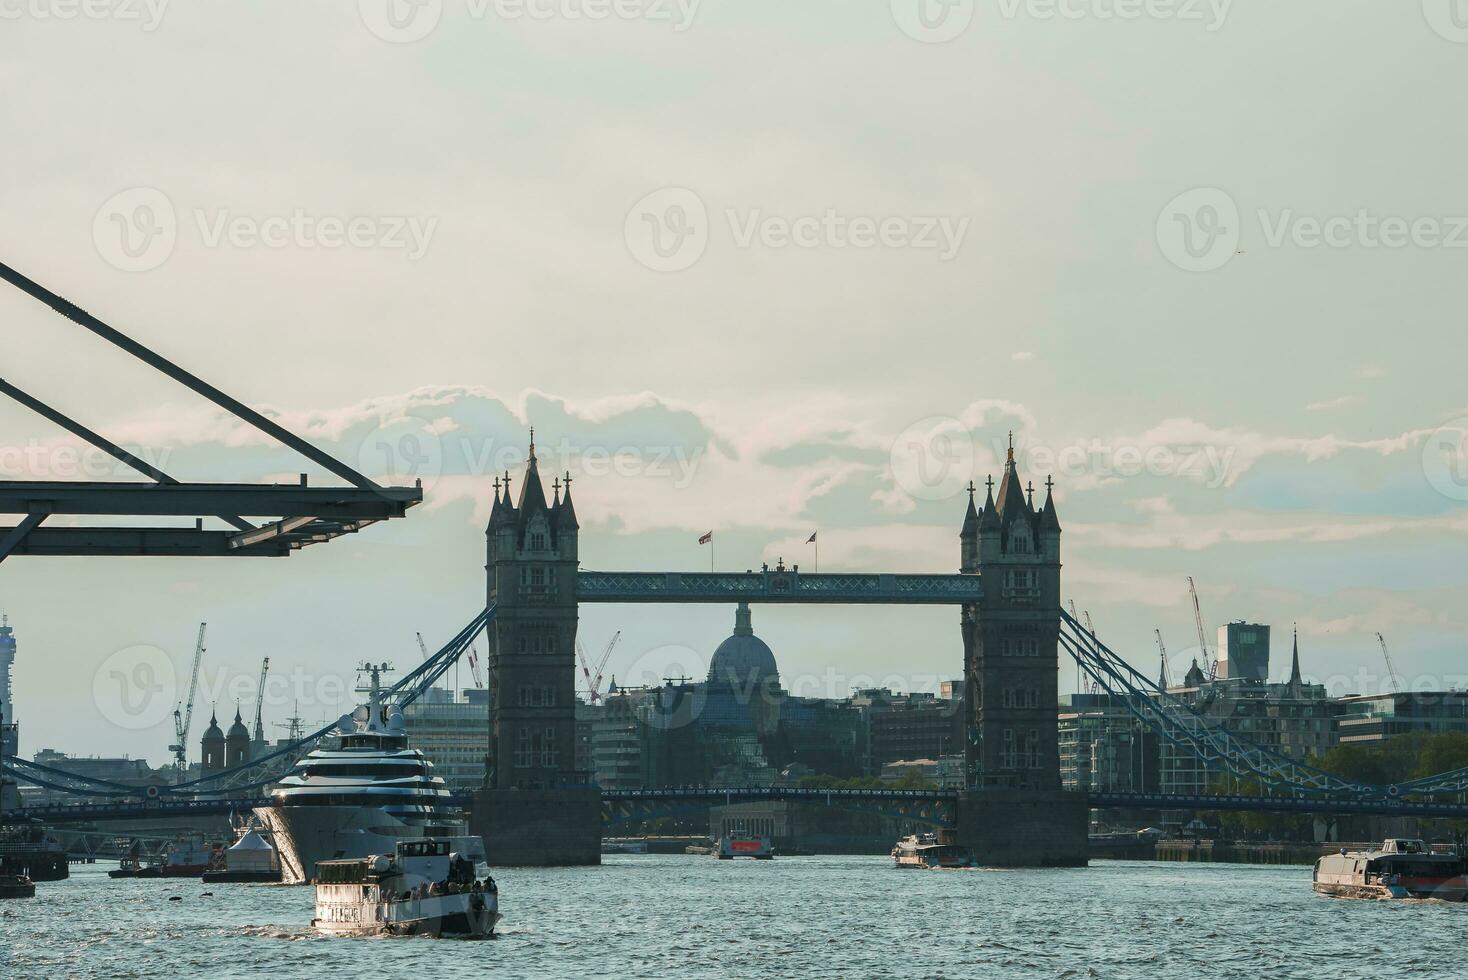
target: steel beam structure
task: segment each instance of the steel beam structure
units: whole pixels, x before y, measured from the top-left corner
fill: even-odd
[[[794,569],[765,569],[743,573],[579,572],[577,580],[577,597],[580,602],[621,603],[668,602],[695,603],[755,602],[770,603],[883,604],[965,604],[979,602],[983,593],[980,579],[977,575],[863,574],[806,574]]]
[[[349,488],[306,487],[304,475],[300,486],[183,483],[1,377],[0,393],[129,466],[153,483],[0,481],[0,512],[25,516],[14,525],[0,528],[0,561],[13,554],[35,556],[286,556],[299,548],[360,530],[375,522],[405,517],[407,509],[422,501],[422,487],[385,488],[262,415],[1,262],[0,277],[74,322],[125,351],[353,485]],[[52,515],[128,518],[194,517],[194,527],[62,526],[40,527]],[[203,529],[203,516],[214,516],[234,528],[234,532]],[[260,528],[239,515],[269,518]]]

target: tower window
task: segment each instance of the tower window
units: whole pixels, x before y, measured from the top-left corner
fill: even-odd
[[[537,531],[530,534],[530,549],[536,551],[543,551],[546,547],[546,535],[542,532]]]

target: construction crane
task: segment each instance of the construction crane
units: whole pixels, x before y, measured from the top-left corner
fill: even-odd
[[[1167,653],[1163,639],[1160,635],[1160,628],[1154,630],[1161,657],[1161,667],[1159,681],[1159,687],[1165,690],[1171,686],[1170,681]]]
[[[593,676],[593,670],[585,655],[584,649],[578,641],[577,646],[577,652],[587,684],[589,701],[594,704],[600,699],[600,687],[604,674],[605,667],[609,660],[611,653],[622,636],[620,629],[613,636],[603,651],[601,655]]]
[[[1197,592],[1193,577],[1189,575],[1188,582],[1195,618],[1201,656],[1208,680],[1212,681],[1217,679],[1219,663],[1210,655]]]
[[[472,675],[476,688],[482,690],[485,686],[483,678],[481,674],[477,657],[477,645],[471,642],[468,652],[468,658]]]
[[[263,699],[265,690],[266,678],[270,661],[267,655],[262,661],[257,688],[257,703],[254,721],[253,740],[258,745],[265,743],[262,720]]]
[[[1086,629],[1090,636],[1093,642],[1097,641],[1096,632],[1088,610],[1083,613]],[[1086,693],[1092,695],[1099,694],[1100,690],[1099,684],[1094,677],[1088,677],[1085,684]]]
[[[1391,659],[1386,642],[1382,633],[1377,632],[1377,637],[1379,641],[1387,669],[1389,682],[1392,687],[1391,693],[1400,693],[1401,689],[1400,678]]]
[[[181,772],[187,770],[187,741],[191,723],[202,655],[205,650],[204,643],[207,623],[201,622],[198,631],[196,645],[192,663],[190,681],[186,700],[180,708],[177,704],[174,713],[175,743],[169,747],[174,754],[176,768]]]

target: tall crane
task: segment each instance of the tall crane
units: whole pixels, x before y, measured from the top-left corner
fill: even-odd
[[[480,669],[477,657],[477,643],[471,642],[468,652],[468,658],[476,689],[484,689],[485,685]]]
[[[1159,687],[1165,690],[1171,686],[1170,681],[1167,652],[1159,629],[1154,630],[1156,636],[1161,658],[1161,667],[1159,681]]]
[[[1090,636],[1093,642],[1097,642],[1096,632],[1088,609],[1083,614],[1086,629]],[[1098,694],[1100,690],[1100,686],[1094,677],[1088,677],[1085,684],[1087,694]]]
[[[270,661],[268,656],[263,658],[257,685],[257,703],[254,721],[253,740],[257,745],[264,744],[265,739],[263,729],[262,718],[263,700],[265,689],[266,678]]]
[[[594,676],[592,668],[585,655],[584,648],[577,642],[577,652],[587,684],[589,699],[592,704],[596,703],[601,696],[600,687],[604,674],[605,667],[613,650],[620,639],[622,634],[619,629],[613,636],[603,651],[596,666]]]
[[[1400,678],[1391,659],[1386,642],[1382,633],[1377,632],[1377,637],[1379,641],[1387,669],[1389,682],[1392,686],[1392,693],[1400,693],[1401,689]]]
[[[175,743],[169,747],[174,754],[176,767],[181,772],[187,769],[187,739],[191,724],[201,660],[205,647],[204,643],[207,623],[201,622],[199,627],[186,700],[181,707],[177,704],[174,713]]]
[[[1199,642],[1200,653],[1207,676],[1210,681],[1216,680],[1219,666],[1217,660],[1213,659],[1209,651],[1198,596],[1193,577],[1189,576],[1188,581]]]

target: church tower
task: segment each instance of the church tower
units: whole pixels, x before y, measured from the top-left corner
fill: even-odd
[[[961,538],[961,572],[982,575],[983,599],[963,610],[966,709],[968,720],[966,755],[968,785],[976,789],[1058,790],[1060,786],[1058,750],[1058,641],[1060,597],[1060,526],[1053,498],[1053,484],[1047,481],[1044,505],[1035,507],[1033,484],[1023,488],[1016,466],[1012,439],[996,497],[992,477],[982,510],[975,509],[971,485],[969,508]]]
[[[226,741],[224,733],[219,727],[216,714],[211,712],[210,723],[201,739],[201,752],[202,772],[206,774],[222,771],[226,768]]]
[[[532,428],[527,463],[517,502],[511,497],[511,475],[494,482],[495,498],[487,530],[487,602],[497,609],[490,636],[491,722],[488,782],[492,789],[550,789],[575,783],[575,646],[577,626],[578,524],[571,498],[571,476],[553,481],[553,498],[548,501],[539,475]]]

